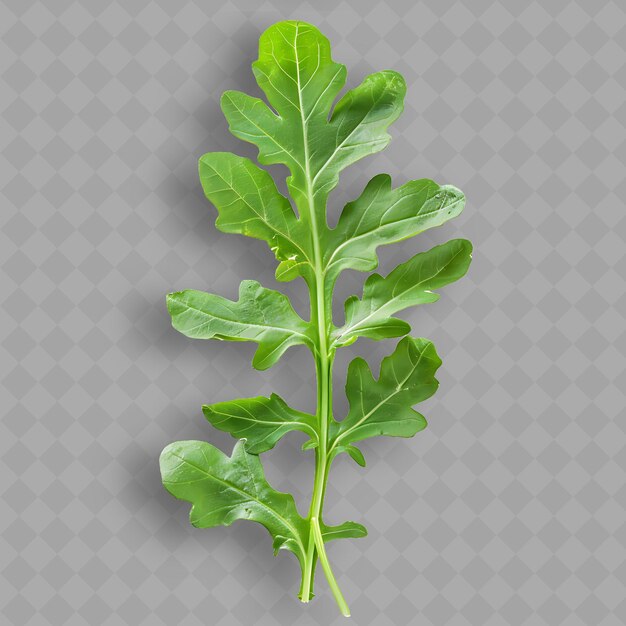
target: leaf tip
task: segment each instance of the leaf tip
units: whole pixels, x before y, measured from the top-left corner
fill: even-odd
[[[388,69],[381,72],[386,77],[388,84],[389,88],[395,91],[403,96],[406,94],[407,86],[406,80],[402,74],[395,70]]]
[[[362,467],[366,467],[366,461],[362,451],[357,447],[353,445],[349,445],[345,447],[345,451],[358,465]]]
[[[191,290],[181,290],[183,291],[172,292],[166,295],[166,303],[167,309],[169,313],[172,318],[172,323],[174,326],[174,319],[175,315],[179,312],[178,309],[183,303],[184,299]]]

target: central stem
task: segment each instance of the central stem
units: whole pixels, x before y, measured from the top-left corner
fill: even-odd
[[[295,46],[297,80],[300,117],[302,128],[302,142],[304,161],[302,171],[304,185],[298,190],[304,193],[302,200],[303,218],[309,222],[313,247],[313,278],[308,282],[311,304],[311,320],[317,323],[318,335],[316,345],[317,353],[316,358],[318,441],[313,492],[308,519],[309,523],[309,541],[303,569],[302,583],[299,596],[304,603],[310,600],[316,560],[319,557],[334,597],[343,615],[350,617],[349,610],[330,567],[326,553],[321,528],[321,516],[328,469],[328,429],[332,414],[332,365],[335,349],[329,350],[329,332],[332,325],[332,300],[326,297],[326,275],[324,271],[320,241],[320,231],[326,227],[325,216],[325,201],[317,212],[309,151],[308,122],[305,112],[300,74],[300,62],[297,56],[299,47]]]
[[[314,265],[315,279],[309,284],[311,299],[311,320],[316,322],[318,334],[317,339],[316,374],[317,388],[318,445],[316,449],[314,484],[308,519],[309,523],[309,539],[299,597],[304,602],[308,602],[311,596],[316,562],[319,558],[333,595],[343,615],[350,616],[349,609],[335,579],[326,554],[321,527],[322,510],[328,471],[330,465],[328,451],[329,438],[328,433],[329,425],[332,418],[332,368],[335,350],[330,348],[329,335],[332,319],[331,303],[325,292],[325,275],[322,268],[318,234],[315,225],[315,217],[312,216],[313,243],[315,260]]]
[[[310,536],[306,557],[300,594],[302,601],[307,602],[311,594],[316,561],[318,555],[325,552],[323,543],[315,542],[313,525],[318,524],[321,517],[328,467],[328,428],[332,413],[332,370],[333,354],[328,351],[328,316],[323,284],[323,274],[316,271],[316,280],[311,289],[311,307],[312,319],[316,321],[318,333],[317,342],[318,354],[316,360],[317,402],[318,434],[318,445],[315,450],[315,471],[312,498],[308,518],[310,526],[309,531]]]

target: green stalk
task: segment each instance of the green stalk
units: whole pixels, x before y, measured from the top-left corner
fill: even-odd
[[[338,585],[331,568],[325,551],[323,539],[317,518],[313,517],[311,520],[311,531],[318,551],[321,564],[326,576],[333,595],[343,616],[350,617],[350,611]]]
[[[309,283],[311,306],[311,319],[316,321],[318,334],[316,344],[317,352],[314,356],[316,363],[318,436],[318,445],[316,449],[314,483],[308,519],[309,523],[309,539],[299,597],[304,602],[308,602],[311,596],[316,560],[319,558],[335,599],[343,615],[350,616],[349,610],[338,586],[329,564],[319,524],[322,516],[323,503],[330,464],[328,452],[328,431],[332,413],[332,369],[335,350],[330,345],[329,338],[332,316],[331,302],[326,296],[326,277],[322,267],[321,254],[315,213],[313,209],[309,213],[311,222],[314,252],[315,257],[314,264],[315,280]],[[309,195],[310,207],[314,207],[312,195]]]
[[[329,352],[328,343],[328,321],[326,303],[324,296],[322,279],[316,283],[311,299],[312,309],[318,324],[318,345],[319,355],[316,361],[319,443],[316,449],[315,472],[312,498],[308,518],[310,525],[310,533],[300,593],[301,601],[307,602],[311,594],[316,558],[319,558],[335,599],[343,615],[350,616],[349,610],[334,576],[327,557],[319,523],[322,514],[323,502],[330,464],[328,454],[328,431],[329,423],[332,418],[332,366],[334,358],[334,350]]]
[[[328,433],[329,423],[332,418],[332,365],[334,357],[334,349],[330,347],[329,333],[332,322],[332,298],[326,296],[326,275],[322,263],[322,253],[320,245],[320,232],[326,228],[325,201],[317,211],[314,191],[314,180],[311,175],[308,133],[308,118],[305,117],[300,76],[299,60],[296,65],[299,105],[301,119],[304,154],[305,197],[306,207],[302,207],[302,217],[310,221],[313,250],[313,263],[314,279],[308,283],[311,303],[311,321],[316,320],[318,329],[316,364],[318,433],[319,444],[316,450],[316,460],[313,493],[308,517],[310,534],[305,560],[302,582],[299,596],[304,603],[309,601],[311,592],[317,553],[336,601],[343,615],[349,616],[350,612],[336,582],[328,561],[319,524],[321,518],[323,502],[329,467],[328,449]]]

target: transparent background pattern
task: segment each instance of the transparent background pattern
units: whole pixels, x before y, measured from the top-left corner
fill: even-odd
[[[618,0],[528,2],[479,0],[266,2],[5,0],[0,4],[1,121],[1,397],[0,622],[17,626],[343,625],[320,574],[316,601],[305,607],[295,599],[299,568],[287,553],[274,558],[264,528],[251,524],[201,531],[187,525],[187,505],[170,498],[160,486],[157,458],[162,446],[177,438],[209,439],[227,451],[233,442],[204,423],[201,403],[276,391],[297,407],[310,410],[314,402],[313,366],[305,349],[292,349],[276,367],[260,374],[250,367],[253,345],[192,342],[171,330],[163,299],[166,292],[193,286],[234,298],[240,279],[255,278],[272,287],[274,262],[263,243],[216,232],[214,210],[202,197],[196,171],[197,158],[209,149],[254,153],[227,133],[218,98],[227,87],[255,91],[249,67],[262,29],[281,18],[313,21],[332,39],[335,57],[348,65],[351,86],[372,70],[395,68],[406,76],[409,88],[405,114],[394,127],[391,147],[347,171],[331,201],[331,221],[374,173],[388,171],[397,183],[422,176],[458,185],[468,196],[467,210],[457,221],[382,252],[382,270],[455,235],[472,238],[477,252],[468,278],[445,289],[440,302],[407,313],[415,334],[432,338],[443,358],[440,393],[423,407],[431,426],[412,440],[376,440],[363,447],[369,465],[365,471],[347,459],[338,460],[328,495],[328,522],[356,519],[370,529],[368,538],[331,544],[331,557],[358,625],[382,626],[622,626],[626,621],[626,424],[625,420],[626,290],[626,5]],[[292,491],[303,508],[311,486],[311,456],[299,453],[300,437],[292,434],[264,459],[274,486]],[[342,389],[347,362],[358,353],[377,363],[394,345],[363,340],[342,353],[335,372],[338,415],[346,408]],[[346,296],[359,291],[364,276],[350,271],[338,288],[337,319]],[[303,313],[308,309],[303,285],[283,285]]]

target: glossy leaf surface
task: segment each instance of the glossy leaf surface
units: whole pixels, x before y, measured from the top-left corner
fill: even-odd
[[[385,338],[402,336],[410,331],[410,325],[406,322],[390,316],[411,306],[434,302],[439,299],[439,295],[432,291],[460,279],[467,271],[471,261],[472,245],[466,240],[456,239],[419,254],[400,265],[384,278],[377,274],[373,274],[366,280],[361,300],[354,295],[345,302],[346,324],[334,333],[334,345],[348,345],[360,336],[377,340]]]
[[[441,362],[432,343],[426,340],[407,337],[401,340],[393,353],[382,360],[379,379],[375,380],[366,361],[359,357],[350,362],[347,375],[346,392],[351,407],[345,419],[331,424],[332,449],[378,435],[410,437],[426,427],[426,419],[411,406],[432,396],[438,387],[435,374]]]
[[[173,496],[191,503],[190,521],[195,527],[204,528],[218,526],[228,526],[238,519],[245,519],[260,523],[269,531],[273,538],[274,551],[283,548],[292,551],[302,564],[308,533],[307,523],[299,514],[292,495],[275,491],[267,482],[258,456],[247,453],[242,440],[236,444],[230,457],[208,443],[200,441],[179,441],[166,447],[159,458],[163,485]]]
[[[428,179],[412,181],[394,189],[391,184],[391,178],[385,173],[372,178],[358,198],[346,205],[334,230],[330,233],[326,247],[324,264],[327,272],[332,278],[345,269],[368,271],[374,269],[378,263],[376,248],[381,245],[397,242],[414,236],[430,228],[439,226],[460,213],[464,207],[465,197],[461,191],[450,185],[441,186]]]
[[[367,530],[363,525],[350,521],[349,521],[337,526],[328,526],[325,524],[321,524],[321,531],[325,542],[337,539],[348,538],[361,538],[367,536]]]
[[[317,423],[314,416],[291,408],[276,393],[268,397],[258,397],[228,401],[203,406],[204,415],[215,428],[229,433],[236,438],[245,438],[248,452],[258,454],[269,450],[288,432],[295,430],[304,432],[310,436],[310,441],[317,442]]]
[[[288,199],[280,194],[271,176],[248,159],[230,153],[219,152],[206,154],[199,160],[199,175],[205,195],[216,207],[219,214],[216,224],[217,228],[223,232],[240,234],[266,241],[279,260],[301,265],[310,269],[310,239],[306,230],[296,216]]]
[[[279,292],[264,288],[256,281],[249,280],[241,282],[238,301],[232,301],[217,295],[195,290],[188,290],[168,294],[167,303],[174,328],[190,338],[205,339],[218,339],[234,341],[253,341],[259,344],[253,360],[253,365],[258,369],[265,369],[273,365],[290,346],[301,344],[312,346],[309,325],[297,315],[287,297]]]
[[[346,68],[332,60],[329,41],[317,28],[302,22],[287,21],[274,25],[262,34],[259,45],[259,58],[253,65],[254,76],[274,111],[261,100],[236,91],[225,91],[222,100],[222,108],[234,135],[258,146],[259,160],[262,164],[283,163],[290,169],[289,191],[300,208],[319,199],[323,202],[330,191],[336,186],[339,172],[350,164],[385,147],[391,138],[385,130],[402,112],[406,85],[401,75],[392,71],[381,71],[366,77],[360,85],[349,91],[333,106],[334,101],[346,81]]]

